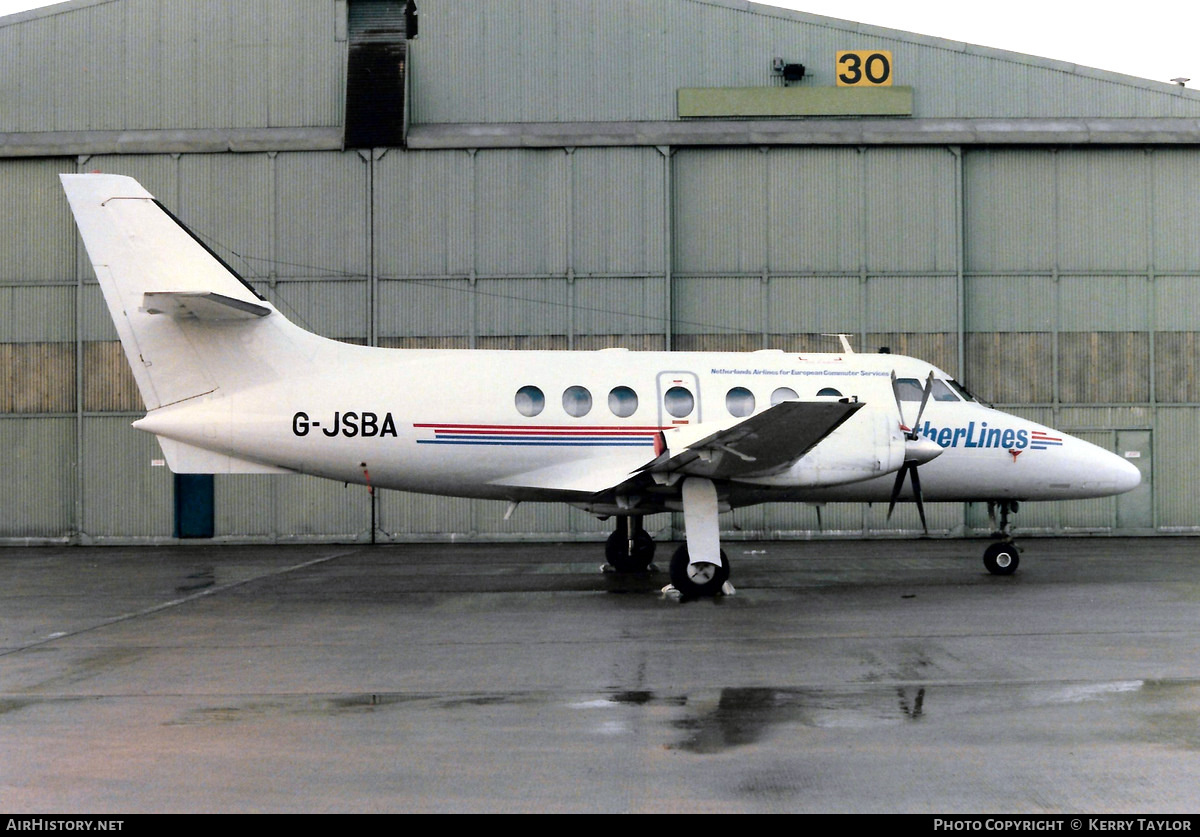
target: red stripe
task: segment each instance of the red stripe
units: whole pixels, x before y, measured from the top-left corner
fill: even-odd
[[[613,426],[589,426],[576,429],[561,426],[493,425],[414,423],[413,428],[430,428],[460,432],[504,432],[509,433],[530,432],[541,433],[552,432],[575,433],[604,433],[625,434],[655,432],[668,428],[653,426],[635,426],[631,427]]]

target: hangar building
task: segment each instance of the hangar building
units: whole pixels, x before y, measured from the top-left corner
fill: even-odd
[[[1129,457],[1144,471],[1143,487],[1121,498],[1028,506],[1016,519],[1020,531],[1139,534],[1200,532],[1192,481],[1200,471],[1200,235],[1200,92],[1087,67],[733,0],[144,0],[75,0],[0,20],[0,370],[4,383],[0,405],[0,537],[6,542],[146,542],[207,535],[226,541],[600,538],[610,527],[566,506],[522,506],[506,521],[502,504],[367,491],[299,476],[173,477],[152,438],[129,428],[141,405],[57,181],[57,173],[98,170],[134,175],[293,319],[328,337],[387,347],[591,348],[836,351],[826,332],[847,332],[861,352],[885,347],[938,364],[997,406],[1065,430]],[[817,536],[816,508],[778,504],[723,515],[727,537]],[[881,537],[919,530],[913,508],[886,522],[884,508],[845,504],[823,509],[823,533]],[[954,535],[986,531],[983,507],[931,505],[931,529]],[[460,398],[471,398],[471,380],[447,381]]]

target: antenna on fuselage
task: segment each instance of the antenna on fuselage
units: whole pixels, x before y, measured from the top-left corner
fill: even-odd
[[[841,343],[842,349],[844,353],[849,354],[855,353],[849,342],[850,335],[843,333],[823,333],[822,336],[837,337]]]

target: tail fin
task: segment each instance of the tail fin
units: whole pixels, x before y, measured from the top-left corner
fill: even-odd
[[[145,405],[150,410],[214,392],[220,384],[221,358],[214,356],[214,344],[196,329],[202,324],[220,327],[270,316],[275,310],[226,264],[192,234],[134,179],[117,175],[62,175],[61,181]]]

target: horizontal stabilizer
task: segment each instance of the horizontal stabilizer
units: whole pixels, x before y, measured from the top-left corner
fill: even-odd
[[[164,314],[176,318],[190,318],[205,321],[224,321],[260,318],[271,314],[271,309],[258,304],[212,292],[173,291],[144,292],[142,310],[149,314]]]

